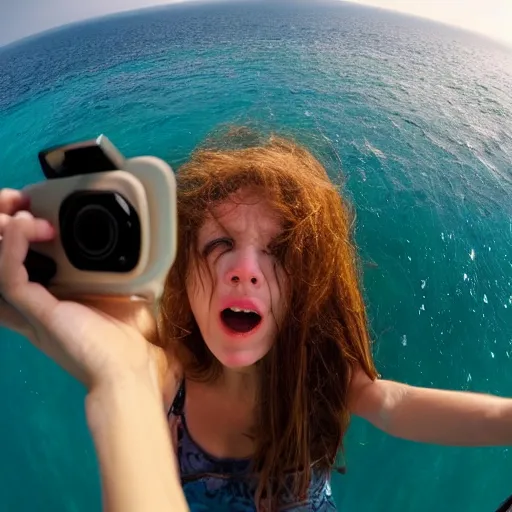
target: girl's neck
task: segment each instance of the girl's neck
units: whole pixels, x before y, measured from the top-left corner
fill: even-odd
[[[218,381],[218,385],[222,387],[224,393],[233,398],[241,398],[255,400],[258,383],[258,374],[256,366],[252,366],[248,368],[238,369],[231,369],[224,367],[223,372]]]

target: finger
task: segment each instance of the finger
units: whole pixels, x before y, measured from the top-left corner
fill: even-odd
[[[28,219],[34,222],[35,228],[34,235],[29,242],[43,242],[51,240],[55,235],[55,231],[51,224],[47,220],[41,219],[35,219],[30,212],[24,210],[16,212],[13,217],[7,214],[0,213],[0,239],[3,238],[3,235],[9,224],[15,218],[19,218]]]
[[[5,188],[6,189],[0,189],[0,213],[2,213],[10,216],[14,215],[18,211],[24,209],[28,209],[30,201],[28,197],[21,192],[17,190]]]
[[[49,222],[43,219],[34,219],[38,227],[36,229],[38,234],[32,242],[42,242],[49,241],[56,234]],[[0,213],[0,241],[2,240],[4,232],[8,225],[14,217],[6,213]],[[23,210],[15,213],[15,216],[25,216],[32,219],[33,218],[29,212],[24,212]],[[48,225],[51,228],[48,232]],[[51,233],[51,236],[48,234]]]
[[[13,218],[9,215],[4,213],[0,213],[0,237],[1,237],[4,230],[7,226],[8,222]]]
[[[51,312],[58,302],[46,289],[35,283],[29,283],[27,271],[23,264],[26,257],[30,243],[53,236],[54,230],[48,222],[36,219],[28,212],[18,212],[12,219],[4,230],[0,253],[0,293],[8,303],[13,306],[30,321],[36,320],[44,323],[44,318]]]

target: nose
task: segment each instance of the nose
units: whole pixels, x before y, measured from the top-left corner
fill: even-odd
[[[263,282],[264,278],[257,257],[256,251],[248,249],[235,255],[231,265],[226,274],[226,278],[227,284],[234,286],[246,285],[255,288],[259,288]]]

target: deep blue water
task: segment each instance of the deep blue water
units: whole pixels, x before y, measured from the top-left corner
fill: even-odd
[[[364,283],[379,369],[384,377],[415,384],[512,395],[512,49],[472,34],[420,20],[353,5],[312,3],[304,4],[189,5],[132,13],[68,27],[0,49],[0,185],[17,187],[41,178],[36,156],[39,148],[106,133],[126,155],[155,154],[177,166],[186,159],[191,149],[222,122],[249,122],[295,134],[322,157],[335,180],[343,176],[347,195],[357,209],[357,242],[367,264]],[[0,511],[87,512],[100,509],[99,485],[95,456],[84,422],[82,389],[19,337],[0,330],[0,393],[2,454],[0,458]],[[341,511],[492,511],[512,490],[512,456],[508,448],[470,449],[427,446],[389,438],[361,421],[354,421],[347,438],[348,475],[334,479],[334,491]]]

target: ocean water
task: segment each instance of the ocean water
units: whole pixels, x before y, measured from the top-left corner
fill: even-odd
[[[252,3],[176,6],[115,16],[54,31],[0,49],[0,186],[18,187],[43,178],[37,163],[37,151],[49,145],[105,134],[128,156],[153,153],[178,167],[196,144],[220,124],[249,122],[295,134],[324,159],[334,180],[343,179],[345,192],[357,210],[357,240],[365,265],[364,283],[378,367],[384,377],[419,385],[512,395],[512,49],[466,32],[409,17],[338,3]],[[0,440],[0,511],[85,512],[100,510],[99,478],[94,451],[85,424],[82,388],[18,336],[0,330]],[[358,419],[353,421],[346,442],[347,476],[334,476],[333,487],[340,510],[364,512],[493,511],[512,491],[512,454],[509,448],[451,448],[416,444],[391,438]]]

